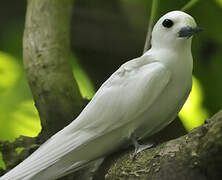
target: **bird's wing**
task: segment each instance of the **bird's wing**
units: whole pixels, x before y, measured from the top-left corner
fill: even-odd
[[[38,177],[43,177],[40,179],[52,179],[64,175],[67,171],[71,171],[83,166],[92,160],[101,156],[113,145],[112,142],[115,143],[115,137],[119,135],[111,134],[113,141],[109,138],[108,140],[106,135],[113,130],[125,125],[133,120],[141,113],[150,108],[164,90],[170,81],[171,73],[164,65],[159,62],[151,62],[147,64],[143,61],[145,57],[142,57],[128,62],[120,67],[101,87],[90,102],[81,113],[75,121],[52,137],[52,138],[45,143],[34,153],[15,168],[0,179],[5,180],[10,179],[14,179],[18,180],[23,179],[38,179]],[[105,144],[107,145],[105,150]],[[93,151],[88,150],[93,149]]]
[[[72,135],[70,139],[67,143],[63,142],[60,147],[59,155],[63,154],[68,157],[67,159],[73,158],[77,156],[79,157],[78,164],[74,164],[71,166],[64,166],[64,170],[59,169],[63,175],[67,170],[71,171],[97,158],[102,156],[108,152],[119,143],[121,138],[115,130],[125,126],[134,120],[142,113],[150,108],[160,96],[171,80],[171,73],[161,62],[151,62],[144,65],[142,59],[146,57],[142,57],[131,61],[121,66],[101,87],[90,102],[75,121],[69,126],[69,130],[66,131],[67,135]],[[75,149],[71,148],[66,148],[70,145],[73,146],[78,143]],[[74,137],[73,134],[77,134]],[[57,167],[52,169],[58,169]],[[79,160],[84,160],[83,162]],[[71,149],[73,149],[71,153]]]
[[[146,110],[148,110],[157,99],[163,91],[170,81],[171,73],[162,63],[155,61],[149,63],[143,64],[144,60],[143,58],[148,58],[146,57],[141,57],[128,62],[120,67],[101,87],[97,92],[94,97],[80,115],[76,122],[75,121],[77,129],[84,129],[95,133],[100,134],[106,133],[112,130],[122,126],[126,124],[142,113]]]

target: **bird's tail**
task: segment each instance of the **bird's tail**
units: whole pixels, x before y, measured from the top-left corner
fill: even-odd
[[[17,166],[13,169],[1,177],[0,176],[0,180],[52,180],[56,179],[81,168],[92,162],[96,156],[93,152],[89,153],[93,144],[93,139],[97,137],[92,133],[89,133],[79,130],[73,133],[70,129],[70,126],[68,126],[62,131],[61,131],[55,135],[45,143],[30,156]]]

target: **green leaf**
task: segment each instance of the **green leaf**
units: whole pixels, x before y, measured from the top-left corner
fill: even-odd
[[[34,105],[31,94],[29,89],[23,72],[22,67],[18,62],[18,60],[14,58],[5,52],[0,52],[0,71],[1,69],[0,87],[0,140],[5,140],[12,141],[21,135],[29,136],[34,137],[32,136],[37,136],[41,129],[39,117]]]
[[[25,100],[27,101],[23,101],[16,106],[15,111],[11,112],[11,116],[12,122],[10,125],[13,130],[15,138],[16,137],[17,137],[21,135],[21,134],[25,136],[34,137],[38,135],[38,134],[41,130],[41,126],[38,113],[35,107],[34,106],[34,102],[31,100]]]
[[[3,93],[4,90],[8,88],[10,88],[15,85],[16,82],[19,78],[21,71],[20,73],[20,68],[17,62],[13,57],[6,53],[0,51],[0,93]]]
[[[215,0],[220,7],[222,7],[222,0]]]
[[[209,118],[209,114],[205,108],[203,106],[203,90],[199,81],[193,76],[193,85],[192,90],[186,102],[183,107],[179,113],[179,116],[184,126],[187,131],[190,131],[195,128],[202,125],[207,118]]]
[[[17,154],[19,154],[26,148],[22,147],[17,147],[15,150]]]
[[[73,74],[75,78],[79,88],[81,94],[83,98],[91,99],[94,95],[95,93],[95,89],[92,83],[92,82],[87,74],[84,70],[79,63],[77,58],[73,55],[72,54],[71,60],[72,58],[73,70]]]
[[[0,154],[0,169],[1,169],[5,170],[6,168],[6,166],[3,160],[3,157],[1,151]]]
[[[186,11],[190,9],[197,4],[200,0],[191,0],[186,4],[185,5],[182,9],[181,7],[181,11]]]

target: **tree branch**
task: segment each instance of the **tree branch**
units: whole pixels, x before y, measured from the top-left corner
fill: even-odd
[[[141,179],[164,180],[183,180],[187,179],[192,180],[220,179],[222,175],[222,110],[215,115],[202,126],[193,130],[193,131],[186,135],[176,139],[166,142],[155,147],[141,152],[137,157],[135,161],[132,160],[132,150],[122,151],[121,153],[117,153],[108,158],[102,165],[100,169],[97,173],[94,179]]]
[[[152,4],[150,17],[148,27],[145,43],[144,47],[143,54],[149,49],[150,49],[151,45],[151,39],[152,31],[154,23],[155,17],[157,16],[157,12],[158,2],[160,0],[152,0]]]
[[[0,152],[4,153],[3,154],[3,159],[5,163],[6,167],[6,170],[0,169],[0,176],[7,172],[7,171],[11,169],[21,162],[26,158],[40,146],[40,144],[37,139],[38,138],[34,138],[21,136],[22,137],[17,138],[13,143],[6,141],[0,141]],[[24,149],[20,152],[17,152],[17,148],[20,148]]]
[[[82,108],[82,99],[76,83],[73,77],[70,62],[68,61],[70,58],[70,22],[72,11],[73,0],[28,0],[24,35],[23,42],[23,46],[24,64],[29,84],[33,94],[36,106],[38,110],[46,138],[54,134],[67,125],[79,114]]]

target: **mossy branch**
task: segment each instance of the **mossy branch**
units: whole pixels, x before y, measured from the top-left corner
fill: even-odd
[[[209,179],[213,180],[220,179],[222,176],[222,110],[208,120],[207,120],[205,124],[186,135],[181,137],[161,144],[153,148],[141,152],[137,157],[135,161],[132,160],[132,155],[133,151],[129,150],[114,154],[105,161],[96,175],[94,179],[141,179],[164,180],[183,180],[187,179],[192,180],[205,180]]]
[[[1,176],[14,167],[21,162],[26,158],[40,146],[40,143],[37,138],[35,138],[20,136],[22,137],[17,138],[12,144],[12,142],[4,141],[0,141],[0,153],[1,151],[3,155],[3,159],[6,167],[6,170],[0,169],[0,176]],[[17,152],[17,148],[22,148],[22,150],[21,152]]]
[[[152,29],[153,28],[155,19],[157,15],[157,11],[159,0],[152,0],[152,4],[150,17],[148,25],[147,33],[144,47],[143,54],[149,49],[150,49],[151,45],[151,41]]]

